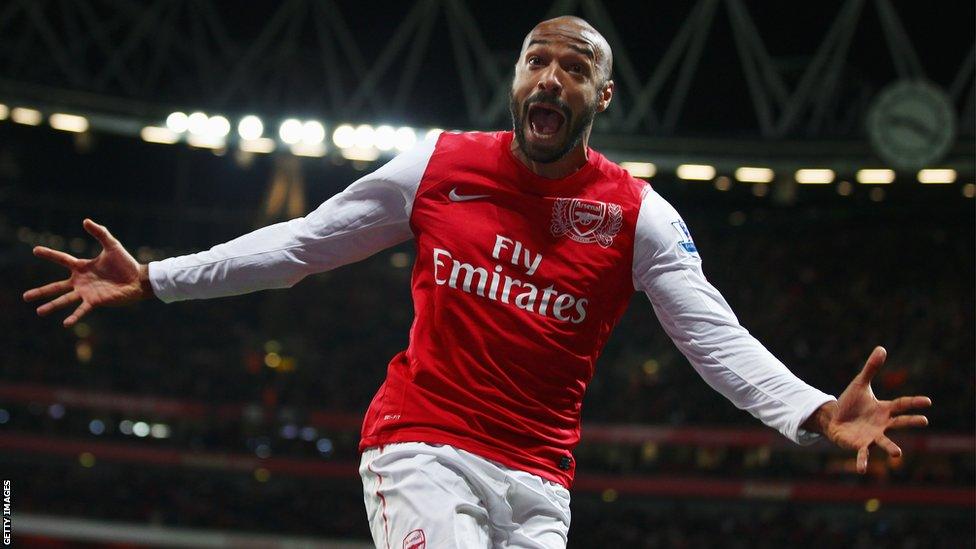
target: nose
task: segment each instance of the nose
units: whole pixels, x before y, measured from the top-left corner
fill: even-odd
[[[557,74],[559,69],[557,65],[551,63],[540,76],[538,83],[538,87],[540,91],[544,91],[553,94],[557,94],[562,90],[562,85]]]

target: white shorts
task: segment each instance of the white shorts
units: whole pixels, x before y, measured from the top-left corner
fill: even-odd
[[[363,481],[366,510],[375,546],[382,549],[501,548],[566,548],[570,519],[570,494],[565,487],[532,474],[512,469],[452,446],[410,442],[390,444],[367,449],[362,455],[360,473]]]

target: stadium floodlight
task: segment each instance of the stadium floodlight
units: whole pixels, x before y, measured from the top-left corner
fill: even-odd
[[[336,128],[333,135],[333,141],[335,145],[341,149],[349,148],[355,145],[355,128],[347,124],[343,124]]]
[[[323,142],[315,143],[307,143],[303,141],[290,146],[291,153],[297,156],[312,157],[321,157],[325,155],[326,149]]]
[[[303,144],[312,146],[320,144],[324,141],[326,133],[324,126],[320,122],[313,120],[307,121],[302,125],[301,136],[301,140]]]
[[[189,118],[185,113],[177,111],[168,115],[166,121],[166,127],[171,131],[177,133],[183,133],[187,131],[189,127]]]
[[[676,173],[679,178],[687,180],[698,180],[705,181],[713,179],[715,177],[716,171],[714,167],[710,165],[682,164],[677,167]]]
[[[140,131],[140,135],[143,140],[150,143],[167,144],[171,144],[176,143],[179,139],[179,134],[167,128],[152,126],[146,126]]]
[[[374,145],[374,140],[375,132],[372,126],[365,124],[356,127],[354,137],[354,147],[361,149],[371,149]]]
[[[242,140],[239,144],[239,149],[246,152],[266,154],[272,152],[276,149],[276,144],[274,140],[270,138],[259,138],[253,139],[248,139]]]
[[[440,128],[432,128],[427,131],[425,135],[425,139],[429,139],[438,135],[444,132],[444,130]]]
[[[925,184],[950,184],[955,182],[957,177],[957,172],[953,169],[938,169],[931,168],[920,170],[917,175],[919,182]]]
[[[55,113],[49,116],[49,124],[55,129],[71,132],[80,133],[85,132],[89,126],[88,120],[83,116],[61,113]]]
[[[119,430],[122,434],[127,435],[131,435],[133,432],[133,422],[127,419],[121,421],[119,425]]]
[[[42,120],[42,115],[39,110],[22,107],[18,107],[11,110],[10,115],[11,118],[15,123],[27,125],[36,126],[40,124]]]
[[[383,125],[376,128],[374,138],[376,148],[382,151],[388,151],[394,148],[396,141],[396,130],[392,127],[388,125]]]
[[[417,139],[415,131],[409,127],[402,127],[397,130],[395,136],[395,148],[401,152],[412,149],[416,144]]]
[[[188,120],[187,128],[190,133],[196,135],[203,135],[207,132],[209,119],[205,113],[201,112],[195,112],[189,115]]]
[[[889,184],[893,182],[895,178],[895,171],[888,169],[862,169],[857,171],[856,176],[857,181],[862,184]]]
[[[619,165],[632,175],[632,176],[640,178],[652,178],[656,173],[656,168],[655,164],[647,162],[623,162]]]
[[[834,171],[830,169],[821,169],[800,169],[795,172],[795,179],[797,183],[804,184],[829,184],[833,182],[835,177]]]
[[[230,123],[226,117],[220,115],[216,115],[208,118],[206,134],[208,137],[215,138],[224,138],[230,133]]]
[[[0,120],[3,120],[7,118],[9,114],[9,108],[4,104],[0,103]]]
[[[279,129],[279,136],[284,143],[291,145],[293,145],[301,141],[302,137],[302,131],[303,127],[301,122],[296,119],[288,119],[283,121]]]
[[[239,122],[237,128],[239,136],[246,141],[255,140],[261,138],[264,130],[263,124],[259,117],[253,115],[249,115],[242,118]]]
[[[752,167],[744,166],[737,169],[734,174],[736,179],[741,182],[752,183],[771,183],[774,179],[775,175],[772,169],[760,167]]]
[[[962,191],[963,196],[967,198],[972,198],[976,197],[976,184],[968,183],[963,186]]]

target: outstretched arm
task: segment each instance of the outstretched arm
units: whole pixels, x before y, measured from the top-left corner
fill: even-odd
[[[926,421],[920,416],[893,417],[896,413],[923,405],[924,397],[878,402],[870,392],[869,381],[883,360],[883,351],[875,351],[862,373],[838,399],[807,384],[794,375],[742,326],[721,294],[705,279],[697,250],[678,213],[655,191],[649,189],[642,203],[635,240],[634,286],[647,294],[664,329],[703,379],[739,408],[745,410],[796,443],[806,445],[824,436],[841,447],[859,450],[858,471],[865,472],[868,444],[876,443],[889,450],[901,453],[884,435],[884,428],[924,425]]]
[[[68,292],[37,309],[42,316],[78,300],[83,302],[64,324],[69,327],[94,307],[125,304],[154,295],[165,302],[237,295],[264,289],[290,287],[309,274],[325,271],[359,260],[412,237],[409,220],[415,193],[436,143],[436,138],[430,138],[357,181],[306,216],[262,228],[205,251],[139,265],[103,227],[86,220],[85,228],[98,238],[98,231],[104,232],[103,253],[93,260],[78,259],[59,251],[38,246],[34,254],[64,266],[73,272],[69,279],[30,290],[23,295],[25,300],[47,298]]]

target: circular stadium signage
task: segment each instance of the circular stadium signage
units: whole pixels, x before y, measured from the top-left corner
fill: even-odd
[[[902,80],[888,86],[878,95],[868,114],[867,129],[873,147],[884,160],[899,169],[916,170],[929,166],[938,161],[945,155],[952,144],[955,136],[955,117],[952,104],[944,92],[938,87],[925,81],[913,80]]]

